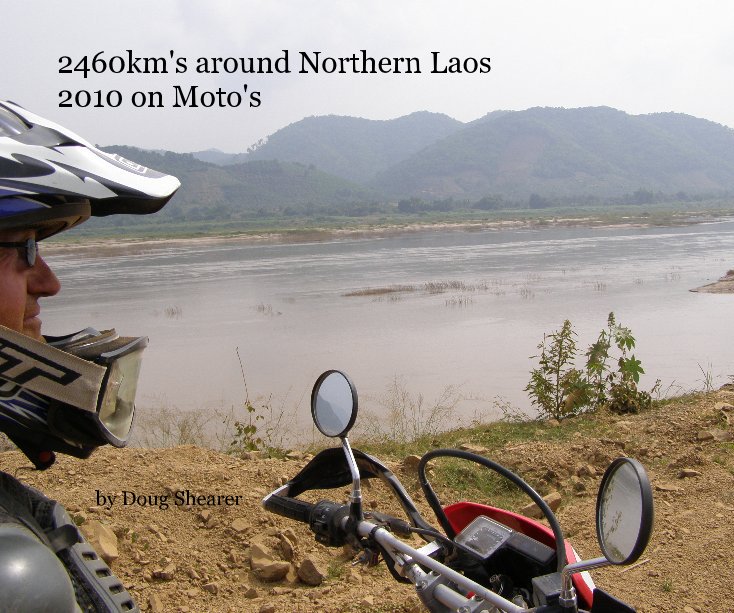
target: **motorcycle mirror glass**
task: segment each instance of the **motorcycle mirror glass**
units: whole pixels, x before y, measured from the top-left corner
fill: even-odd
[[[344,372],[334,370],[323,372],[317,380],[312,391],[311,402],[312,415],[314,423],[321,433],[329,437],[344,437],[352,427],[356,419],[358,402],[356,389]]]
[[[597,534],[602,552],[609,562],[616,565],[624,565],[634,563],[646,548],[652,532],[653,520],[653,507],[652,490],[646,472],[640,463],[630,458],[619,458],[610,465],[602,480],[597,500],[596,516]]]

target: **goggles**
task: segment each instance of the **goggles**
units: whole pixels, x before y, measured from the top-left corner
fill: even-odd
[[[35,265],[38,253],[38,244],[35,238],[29,238],[24,241],[14,242],[0,242],[0,247],[9,248],[17,248],[24,258],[27,265],[31,268]]]
[[[134,404],[143,351],[148,343],[147,337],[119,337],[114,330],[100,332],[91,328],[63,337],[46,337],[47,343],[36,341],[9,329],[0,327],[0,382],[4,379],[43,396],[49,400],[47,421],[50,429],[61,438],[84,445],[97,446],[107,443],[122,448],[129,440],[135,413]]]

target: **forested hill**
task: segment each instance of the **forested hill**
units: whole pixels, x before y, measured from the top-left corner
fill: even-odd
[[[525,198],[534,193],[550,198],[574,195],[617,196],[641,189],[672,194],[682,190],[688,194],[731,190],[734,186],[734,130],[709,121],[681,114],[667,113],[634,116],[606,107],[577,109],[539,108],[488,116],[443,139],[383,172],[370,183],[386,195],[479,198],[490,194]]]
[[[308,117],[279,130],[257,145],[245,156],[235,155],[230,162],[208,152],[197,153],[196,157],[217,163],[226,163],[256,160],[277,160],[314,165],[329,173],[359,182],[367,182],[379,172],[387,169],[433,143],[463,128],[464,124],[445,115],[426,112],[418,112],[392,120],[371,120],[353,117],[337,116]]]
[[[162,212],[150,219],[124,216],[100,221],[96,225],[128,225],[169,218],[178,221],[229,220],[255,216],[269,216],[273,214],[308,214],[313,212],[338,213],[348,209],[358,214],[364,206],[376,202],[381,198],[372,189],[326,173],[312,166],[275,160],[251,162],[222,166],[198,160],[191,155],[168,152],[153,152],[125,146],[112,146],[103,148],[151,168],[174,175],[181,181],[182,187]]]
[[[441,114],[418,113],[387,121],[332,116],[307,118],[281,129],[248,152],[230,154],[214,151],[185,154],[142,151],[126,147],[106,148],[138,162],[178,176],[184,186],[164,214],[185,221],[207,219],[234,220],[254,215],[305,215],[316,213],[360,215],[377,210],[390,210],[398,201],[410,202],[400,210],[447,210],[458,207],[505,208],[587,201],[641,203],[655,200],[729,196],[734,193],[734,130],[710,121],[676,113],[632,115],[607,107],[573,109],[534,108],[523,111],[496,111],[466,125]]]

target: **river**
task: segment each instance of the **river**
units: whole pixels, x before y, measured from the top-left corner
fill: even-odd
[[[170,242],[119,250],[50,249],[47,258],[65,287],[59,296],[44,301],[44,332],[62,334],[91,325],[99,328],[116,327],[121,334],[150,336],[138,393],[139,406],[167,406],[182,410],[239,407],[245,395],[240,357],[250,398],[265,396],[272,407],[299,414],[301,425],[308,412],[310,386],[320,372],[333,367],[345,370],[357,385],[361,403],[378,416],[395,396],[387,390],[396,381],[415,407],[420,394],[424,408],[432,405],[450,385],[458,402],[455,421],[497,414],[499,404],[532,411],[525,389],[538,342],[568,318],[574,324],[581,353],[598,336],[611,310],[638,340],[635,352],[646,371],[642,386],[648,388],[659,378],[666,394],[701,388],[709,381],[720,385],[733,374],[734,296],[694,293],[688,290],[713,281],[731,268],[734,251],[734,220],[673,227],[549,227],[461,231],[444,229],[362,238],[334,238],[323,242],[286,243],[233,240]],[[363,290],[403,285],[405,291],[382,293]]]

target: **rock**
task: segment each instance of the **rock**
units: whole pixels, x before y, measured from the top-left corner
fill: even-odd
[[[350,570],[347,576],[347,581],[352,584],[359,585],[363,583],[362,577],[359,573],[354,570]]]
[[[202,584],[202,589],[206,591],[215,595],[218,594],[219,590],[219,585],[215,582],[210,582],[203,585]]]
[[[270,593],[277,596],[279,595],[283,595],[288,594],[293,592],[292,588],[278,586],[278,587],[271,588]]]
[[[279,544],[283,559],[288,561],[292,561],[295,556],[295,550],[292,542],[281,533]]]
[[[153,571],[153,576],[160,579],[164,580],[169,581],[173,579],[177,570],[176,566],[172,561],[164,568]]]
[[[269,548],[262,543],[258,542],[252,542],[250,549],[250,555],[252,568],[258,567],[271,562],[275,560]]]
[[[249,526],[249,522],[242,518],[237,518],[232,522],[231,527],[235,532],[240,533],[246,530]]]
[[[543,499],[553,512],[557,511],[561,503],[562,499],[561,495],[558,491],[554,491],[543,497]],[[543,514],[539,507],[532,501],[521,509],[521,514],[522,514],[528,517],[539,518],[543,517]]]
[[[258,593],[256,588],[249,586],[243,591],[244,598],[253,599],[258,597]]]
[[[729,431],[716,430],[712,432],[714,439],[718,442],[727,442],[734,441],[734,432]]]
[[[654,487],[657,491],[666,492],[678,492],[682,491],[682,488],[672,485],[661,483],[656,483]]]
[[[109,564],[119,557],[118,548],[118,541],[117,537],[111,528],[97,520],[93,520],[85,523],[81,528],[82,532],[86,538],[106,563]]]
[[[297,548],[298,540],[296,535],[292,528],[288,528],[279,533],[279,537],[285,538],[291,543],[294,548]]]
[[[272,604],[265,604],[260,607],[259,612],[260,613],[276,613],[276,605]]]
[[[259,578],[265,581],[278,581],[284,578],[288,573],[290,566],[289,562],[276,561],[269,549],[264,545],[260,543],[253,543],[251,547],[251,567],[255,575]]]
[[[164,613],[165,610],[161,598],[156,594],[151,594],[148,601],[149,608],[148,610],[152,613]]]
[[[312,558],[308,557],[301,562],[298,568],[298,576],[305,584],[313,586],[321,585],[326,576],[326,574]]]
[[[410,455],[403,459],[403,465],[404,468],[411,471],[416,470],[420,461],[420,456],[416,455]]]
[[[212,515],[212,511],[208,509],[206,509],[199,512],[199,517],[204,523],[208,522]]]
[[[471,453],[475,453],[481,455],[487,454],[489,450],[486,448],[478,445],[466,443],[459,446],[459,449],[470,452]]]
[[[561,493],[554,491],[543,497],[543,500],[546,502],[553,512],[557,511],[560,506],[562,499]]]
[[[296,567],[292,563],[289,565],[289,569],[284,578],[285,582],[291,585],[296,585],[299,581],[299,579]]]
[[[526,517],[535,518],[540,518],[543,516],[542,512],[538,506],[533,502],[532,502],[521,508],[520,513]]]
[[[714,434],[710,431],[703,430],[698,432],[696,439],[702,442],[706,441],[710,441],[714,439]]]
[[[579,465],[576,470],[576,475],[580,477],[592,477],[596,475],[596,469],[592,466],[588,464],[583,465]]]
[[[363,608],[368,609],[372,609],[374,606],[374,596],[369,595],[369,596],[364,597],[360,602],[360,606]]]
[[[275,581],[279,581],[286,577],[287,574],[291,565],[287,562],[281,561],[275,561],[257,567],[253,567],[253,573],[259,578],[264,581],[272,582]]]
[[[678,478],[685,478],[701,476],[702,474],[701,472],[690,468],[684,468],[679,471]]]
[[[717,402],[715,405],[715,409],[721,412],[722,416],[726,422],[728,426],[734,425],[734,406],[726,402]]]

